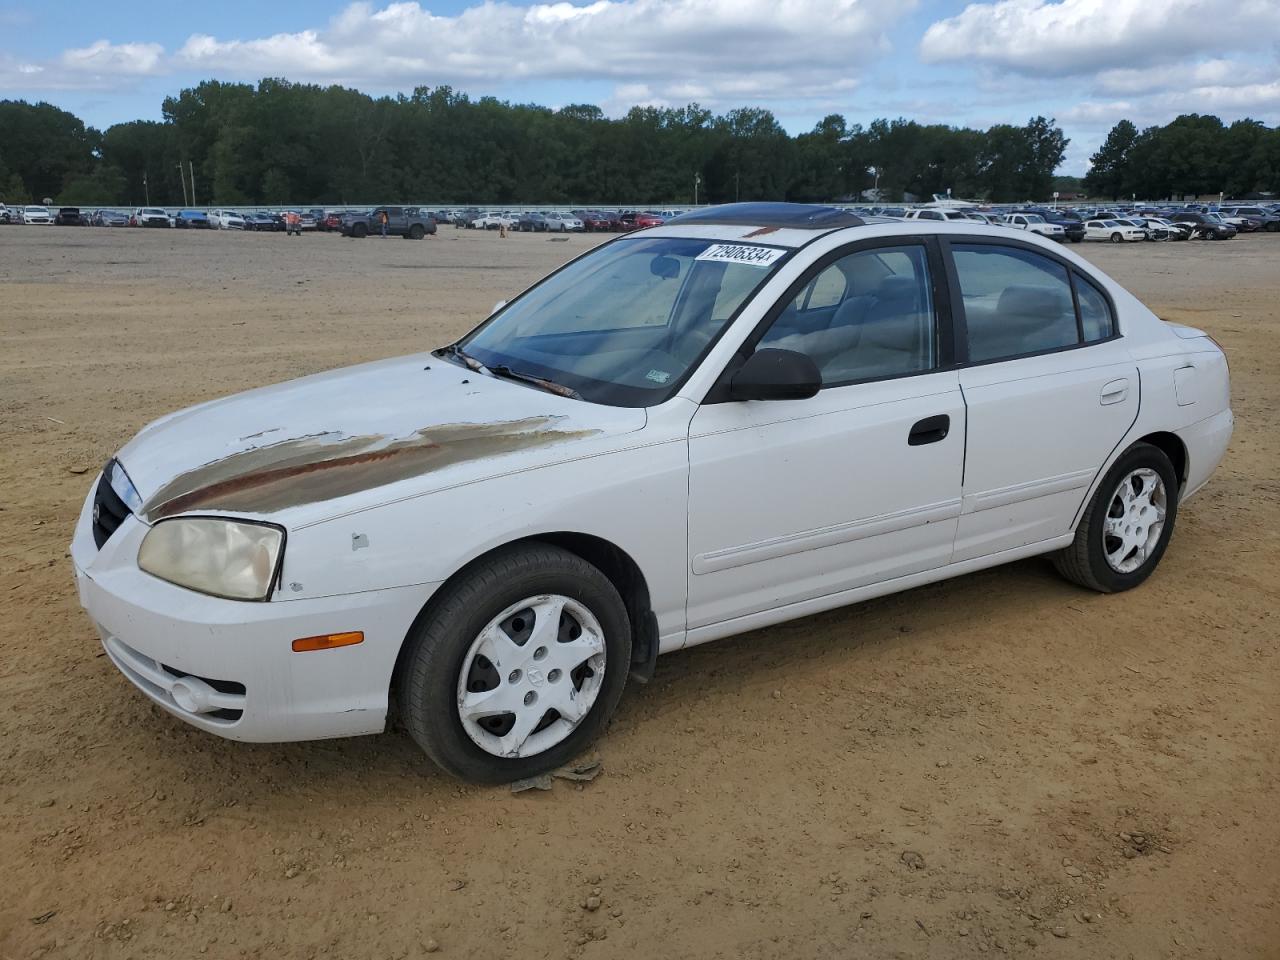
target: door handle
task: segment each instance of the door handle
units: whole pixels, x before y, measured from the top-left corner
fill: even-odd
[[[950,416],[944,414],[928,417],[917,421],[912,427],[908,437],[908,446],[915,446],[938,442],[946,438],[949,432],[950,422]]]
[[[1103,387],[1100,394],[1100,405],[1110,405],[1124,401],[1127,397],[1129,386],[1128,378],[1122,378],[1108,382]]]

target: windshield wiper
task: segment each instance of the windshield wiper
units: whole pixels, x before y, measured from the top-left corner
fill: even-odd
[[[473,371],[482,372],[489,372],[487,368],[477,359],[466,353],[459,344],[454,343],[435,351],[435,355],[449,358],[460,362]]]
[[[547,379],[516,371],[506,365],[496,365],[487,369],[492,375],[525,382],[539,387],[547,391],[561,396],[578,400],[583,399],[581,395],[574,389]]]

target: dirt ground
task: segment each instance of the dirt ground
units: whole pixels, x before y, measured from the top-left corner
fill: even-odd
[[[264,383],[447,342],[502,300],[592,241],[445,231],[428,242],[165,231],[0,227],[0,715],[0,958],[262,957],[283,958],[551,957],[947,958],[979,956],[1280,958],[1280,478],[1280,236],[1247,236],[1225,243],[1076,246],[1165,316],[1207,328],[1229,351],[1237,429],[1228,457],[1208,488],[1179,513],[1176,536],[1158,574],[1134,593],[1101,597],[1067,585],[1042,559],[1024,562],[664,657],[650,686],[630,689],[597,752],[605,773],[582,789],[561,780],[549,794],[463,786],[437,773],[403,734],[306,744],[244,746],[196,731],[152,706],[108,662],[77,602],[66,546],[94,471],[145,422],[169,410]]]

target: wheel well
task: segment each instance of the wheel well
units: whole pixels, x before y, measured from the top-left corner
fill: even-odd
[[[1168,456],[1173,465],[1180,487],[1185,485],[1187,478],[1188,458],[1186,448],[1182,440],[1176,434],[1162,431],[1149,434],[1140,438],[1137,442],[1144,442],[1157,447]]]
[[[631,556],[611,542],[591,535],[569,532],[554,532],[518,539],[498,546],[478,556],[457,571],[444,582],[419,613],[402,643],[390,681],[390,695],[394,697],[408,647],[407,640],[421,621],[431,613],[435,599],[456,579],[465,575],[471,566],[496,552],[523,543],[548,543],[572,553],[599,569],[611,582],[624,602],[632,628],[632,676],[643,683],[651,677],[658,650],[657,622],[652,610],[649,590],[642,572]]]

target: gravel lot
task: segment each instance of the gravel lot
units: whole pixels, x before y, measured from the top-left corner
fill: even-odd
[[[1238,425],[1230,453],[1209,488],[1186,507],[1161,570],[1140,590],[1107,598],[1063,583],[1043,559],[1019,563],[662,658],[653,684],[630,690],[597,752],[605,771],[594,783],[526,794],[460,785],[438,774],[403,735],[282,746],[230,744],[192,729],[151,706],[108,662],[77,602],[65,545],[94,471],[146,421],[178,407],[285,378],[443,343],[592,239],[445,231],[425,242],[167,231],[13,227],[0,229],[0,586],[7,626],[0,637],[0,957],[145,957],[400,958],[408,956],[875,958],[1000,956],[1274,958],[1280,955],[1280,683],[1276,647],[1280,626],[1280,236],[1247,236],[1225,243],[1075,246],[1167,317],[1207,328],[1229,351]]]

